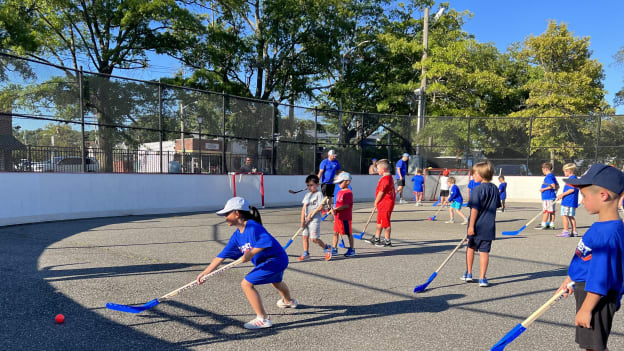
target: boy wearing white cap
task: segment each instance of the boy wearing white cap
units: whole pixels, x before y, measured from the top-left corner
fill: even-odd
[[[397,191],[400,197],[399,202],[400,204],[404,204],[408,202],[403,199],[403,189],[405,185],[405,179],[407,172],[407,164],[409,157],[409,153],[404,153],[401,158],[396,164],[396,172],[397,186],[398,184]]]
[[[338,255],[337,248],[339,235],[348,235],[349,247],[344,257],[351,257],[355,256],[354,243],[351,227],[353,200],[353,192],[348,188],[352,178],[350,174],[346,172],[343,172],[338,175],[334,181],[334,184],[338,184],[341,189],[336,196],[336,202],[335,206],[331,211],[335,218],[334,225],[334,233],[332,255]]]
[[[257,317],[243,326],[248,329],[255,329],[272,327],[272,322],[269,318],[263,306],[260,296],[254,286],[269,283],[278,290],[281,297],[277,302],[277,306],[281,308],[294,308],[298,307],[298,302],[291,297],[288,287],[283,281],[283,274],[288,265],[288,256],[278,241],[263,227],[260,214],[256,208],[249,205],[248,201],[240,197],[235,197],[228,200],[224,208],[216,213],[221,216],[225,216],[225,220],[229,226],[236,226],[236,230],[225,247],[210,264],[197,278],[198,282],[202,284],[201,278],[212,272],[227,258],[236,260],[243,256],[243,262],[251,261],[255,267],[245,277],[241,283],[242,289],[255,312]]]

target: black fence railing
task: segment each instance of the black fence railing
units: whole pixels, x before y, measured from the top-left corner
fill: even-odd
[[[39,172],[73,172],[225,174],[251,168],[266,174],[306,174],[315,172],[329,149],[337,150],[342,168],[353,173],[367,173],[372,159],[388,158],[395,163],[405,151],[411,155],[410,164],[425,167],[469,168],[475,161],[490,159],[502,175],[541,175],[541,162],[555,162],[555,173],[560,174],[562,164],[573,162],[582,170],[594,162],[611,163],[619,167],[624,166],[624,116],[512,117],[423,117],[421,131],[416,134],[417,117],[330,110],[281,104],[165,84],[155,81],[143,81],[82,71],[0,53],[0,171]],[[249,157],[252,165],[244,166]]]

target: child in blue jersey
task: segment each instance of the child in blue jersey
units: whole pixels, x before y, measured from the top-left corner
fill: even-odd
[[[499,179],[499,188],[498,186],[501,203],[501,209],[497,212],[504,212],[504,211],[506,207],[505,205],[507,193],[506,192],[507,188],[507,184],[505,180],[504,176],[500,175],[498,179]]]
[[[474,173],[475,172],[471,171],[471,178],[468,185],[468,198],[470,198],[472,191],[474,188],[481,184],[481,182],[479,182],[475,181],[474,177]]]
[[[411,179],[411,180],[414,184],[413,185],[413,191],[415,202],[415,206],[422,206],[423,195],[424,187],[423,188],[424,182],[424,178],[422,174],[423,173],[421,169],[417,169],[416,174]]]
[[[563,224],[563,231],[556,237],[571,237],[578,236],[575,215],[576,210],[578,207],[578,199],[579,189],[566,184],[563,189],[563,193],[557,196],[557,200],[561,200],[561,213]],[[567,163],[563,168],[564,175],[570,179],[576,179],[575,173],[576,167],[574,163]],[[569,231],[569,226],[571,226],[572,231]]]
[[[462,224],[468,224],[467,219],[461,211],[463,200],[460,189],[456,184],[456,179],[453,177],[449,177],[447,181],[450,191],[448,199],[449,207],[450,220],[444,223],[454,223],[454,212],[456,212],[459,216],[463,218]]]
[[[297,308],[298,302],[291,297],[288,287],[283,281],[283,274],[288,264],[288,256],[277,240],[263,227],[260,215],[257,209],[251,206],[244,198],[236,197],[229,199],[224,208],[216,213],[224,217],[229,226],[236,226],[236,230],[225,247],[210,264],[197,278],[200,283],[203,276],[212,272],[227,258],[236,260],[243,256],[243,262],[251,261],[255,267],[245,277],[241,283],[242,289],[255,312],[257,317],[243,326],[248,329],[255,329],[272,327],[272,322],[269,318],[262,304],[261,298],[254,286],[269,283],[278,290],[281,297],[277,302],[277,306],[281,308]]]
[[[495,229],[496,210],[500,205],[500,199],[498,188],[491,182],[494,172],[493,165],[486,161],[475,164],[473,168],[473,175],[476,182],[483,183],[474,188],[469,199],[470,214],[467,235],[468,246],[466,252],[466,270],[461,279],[466,282],[472,282],[472,271],[475,252],[479,251],[480,271],[479,287],[485,287],[489,286],[486,276],[489,260],[489,253],[491,249],[492,242],[495,238],[496,227]]]
[[[559,185],[553,173],[552,174],[553,165],[548,162],[542,163],[542,171],[545,177],[540,189],[543,208],[542,222],[535,229],[545,230],[546,229],[555,229],[555,207],[556,193],[559,187]]]
[[[583,197],[582,201],[589,214],[598,214],[598,221],[594,223],[584,235],[578,244],[568,270],[568,276],[563,282],[559,290],[566,290],[565,296],[574,292],[576,303],[576,341],[580,347],[589,350],[606,350],[614,315],[620,306],[621,297],[624,292],[624,225],[618,213],[619,198],[624,191],[624,174],[615,168],[600,164],[595,164],[581,178],[570,178],[563,180],[568,184],[579,187]],[[575,287],[568,289],[566,284],[575,281]]]

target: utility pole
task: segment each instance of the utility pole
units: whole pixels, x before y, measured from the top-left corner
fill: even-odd
[[[418,109],[417,128],[417,135],[423,126],[423,122],[425,114],[426,106],[426,87],[427,83],[426,76],[426,68],[425,63],[427,59],[428,55],[428,39],[429,17],[429,8],[425,8],[424,11],[423,38],[423,53],[421,61],[421,84],[420,89]]]
[[[179,101],[180,116],[181,130],[181,137],[182,151],[182,155],[181,159],[182,163],[181,168],[182,166],[182,171],[184,174],[184,170],[185,162],[184,164],[185,156],[185,148],[184,127],[184,106],[182,102],[183,101]]]

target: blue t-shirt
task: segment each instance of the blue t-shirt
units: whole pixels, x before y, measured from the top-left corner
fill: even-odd
[[[562,200],[561,205],[567,207],[578,208],[579,189],[566,184],[564,187],[563,191],[564,193],[569,190],[574,190],[574,192],[570,194],[563,197]],[[574,175],[572,175],[567,179],[574,179],[578,178]]]
[[[237,229],[231,237],[228,243],[216,257],[223,258],[238,259],[247,251],[256,248],[265,248],[252,257],[252,263],[257,266],[266,261],[271,260],[278,260],[288,262],[288,257],[285,251],[276,239],[268,233],[266,229],[260,224],[253,220],[247,220],[243,234]]]
[[[554,175],[555,174],[550,173],[545,176],[544,181],[541,187],[541,189],[547,188],[549,185],[553,184],[558,185],[558,183]],[[555,190],[551,188],[551,189],[543,191],[541,196],[542,200],[552,200],[556,199],[556,194]]]
[[[475,224],[475,238],[482,240],[495,240],[495,221],[497,208],[500,207],[500,198],[498,189],[493,183],[483,183],[472,190],[469,200],[468,207],[478,210],[477,218]]]
[[[336,172],[341,169],[339,162],[337,160],[331,161],[328,159],[324,159],[321,163],[319,168],[324,171],[321,176],[321,184],[333,184],[333,182]]]
[[[500,198],[501,200],[505,200],[506,198],[506,193],[507,183],[505,182],[501,183],[500,183],[498,188],[499,190]]]
[[[568,274],[573,281],[586,283],[585,290],[605,297],[609,291],[619,292],[618,307],[624,290],[624,224],[620,219],[609,221],[593,223],[578,244],[568,270]]]
[[[458,186],[454,184],[451,188],[448,200],[449,203],[455,201],[461,203],[463,203],[463,198],[461,194],[461,192]]]
[[[396,174],[396,179],[400,179],[400,177],[401,176],[404,179],[407,172],[407,163],[401,159],[396,163],[396,168],[399,168],[400,172],[400,175],[399,177],[399,173]]]
[[[414,182],[413,187],[413,191],[416,192],[423,192],[424,177],[421,175],[416,175],[411,178],[412,183],[413,182]]]
[[[473,189],[482,183],[474,181],[474,179],[471,179],[468,185],[468,189],[472,190]]]

